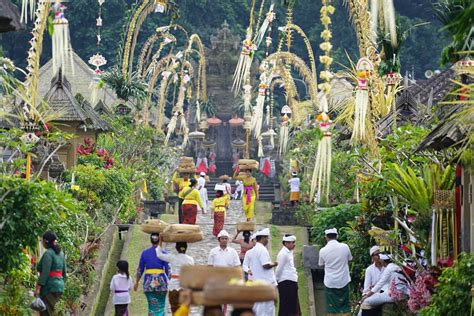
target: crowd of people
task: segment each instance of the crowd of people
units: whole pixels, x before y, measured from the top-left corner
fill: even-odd
[[[216,186],[216,197],[209,206],[214,223],[212,233],[217,239],[217,246],[209,251],[207,264],[212,267],[241,267],[246,280],[256,280],[265,282],[277,287],[279,295],[279,316],[287,316],[300,315],[298,292],[298,276],[294,262],[293,252],[296,245],[296,236],[286,234],[282,239],[282,247],[277,256],[277,261],[272,261],[267,246],[269,242],[270,230],[266,228],[253,233],[249,230],[237,230],[233,237],[224,229],[225,215],[231,199],[232,192],[227,178],[223,178],[221,183]],[[144,293],[148,303],[148,315],[155,316],[165,315],[167,298],[173,315],[188,315],[190,302],[186,299],[188,295],[180,285],[180,273],[183,266],[194,265],[194,259],[186,254],[188,247],[187,242],[177,242],[175,246],[176,252],[168,253],[162,245],[163,240],[159,233],[150,234],[151,247],[142,251],[134,283],[130,274],[128,262],[123,260],[116,262],[117,272],[113,277],[110,284],[116,315],[128,315],[127,308],[131,301],[130,291],[137,291],[141,280]],[[350,277],[349,262],[353,259],[348,245],[338,241],[338,231],[334,227],[325,231],[327,243],[319,252],[319,265],[324,267],[324,281],[327,314],[349,315],[352,311],[349,296]],[[373,263],[366,268],[359,315],[394,300],[394,292],[405,292],[407,284],[403,269],[393,261],[389,254],[382,253],[380,247],[374,246],[368,251]],[[39,274],[35,294],[43,301],[45,308],[39,315],[46,316],[54,315],[54,308],[64,291],[66,278],[66,267],[65,256],[58,243],[55,232],[45,232],[42,241],[45,250],[37,266]],[[186,177],[181,178],[173,177],[175,183],[180,189],[180,223],[195,225],[199,207],[205,215],[208,209],[203,202],[207,199],[205,174],[201,174],[198,179]],[[255,179],[247,172],[237,177],[242,183],[242,203],[247,221],[254,219],[255,200],[259,198]],[[275,301],[254,303],[252,310],[235,310],[232,315],[246,315],[269,316],[275,315]],[[291,200],[296,202],[299,189],[299,180],[294,172],[289,182],[291,190]],[[205,315],[226,315],[227,305],[221,307],[205,310]],[[229,242],[240,245],[240,252],[229,246]]]

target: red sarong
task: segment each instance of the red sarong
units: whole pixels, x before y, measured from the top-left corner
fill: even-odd
[[[222,229],[224,228],[225,216],[225,212],[215,212],[214,214],[214,218],[213,235],[217,237],[217,236]]]
[[[189,204],[183,204],[182,206],[183,222],[181,223],[186,224],[190,224],[195,225],[196,223],[197,209],[197,205]]]

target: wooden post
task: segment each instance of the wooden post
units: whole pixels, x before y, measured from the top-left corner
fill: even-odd
[[[31,154],[29,151],[27,154],[26,166],[26,170],[25,177],[27,181],[29,181],[31,176]]]
[[[249,129],[246,129],[246,149],[244,158],[247,159],[249,159],[249,135],[250,137]]]

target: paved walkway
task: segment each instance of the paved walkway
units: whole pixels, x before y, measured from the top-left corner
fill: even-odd
[[[197,224],[200,226],[204,236],[204,240],[200,242],[189,244],[187,254],[193,257],[195,261],[195,264],[203,265],[207,265],[208,255],[211,249],[218,246],[217,238],[212,235],[213,221],[210,216],[210,212],[203,214],[199,211],[197,219]],[[242,208],[242,202],[239,200],[232,200],[226,216],[224,229],[231,235],[230,241],[236,232],[236,224],[241,221],[245,220]],[[202,315],[202,309],[197,307],[193,307],[190,314],[193,316]],[[166,249],[171,252],[175,251],[173,242],[167,245]],[[240,252],[240,246],[229,242],[229,246],[234,248],[238,252]],[[230,315],[230,310],[227,314]],[[170,311],[168,315],[171,315]]]

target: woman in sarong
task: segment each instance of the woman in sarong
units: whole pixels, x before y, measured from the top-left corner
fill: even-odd
[[[190,179],[190,183],[189,187],[187,187],[180,191],[179,196],[183,200],[182,204],[183,224],[192,224],[192,225],[196,224],[196,218],[197,214],[198,206],[202,209],[204,209],[204,207],[200,197],[200,192],[195,188],[197,184],[197,179]]]
[[[243,209],[248,222],[254,219],[255,202],[259,199],[259,194],[258,192],[256,179],[252,175],[251,170],[241,170],[245,172],[245,175],[242,176],[234,174],[234,179],[243,181],[244,188],[242,197],[242,201]]]
[[[211,217],[214,219],[213,234],[216,238],[220,231],[224,229],[225,218],[227,209],[230,203],[229,196],[225,194],[221,189],[216,192],[216,197],[213,201],[211,205]]]
[[[147,299],[148,305],[148,316],[164,316],[165,314],[166,297],[168,289],[169,269],[168,262],[163,261],[157,257],[156,251],[159,241],[159,234],[152,233],[150,239],[152,246],[142,252],[139,263],[136,276],[136,281],[134,286],[134,290],[137,291],[141,277],[144,276],[143,289]]]

